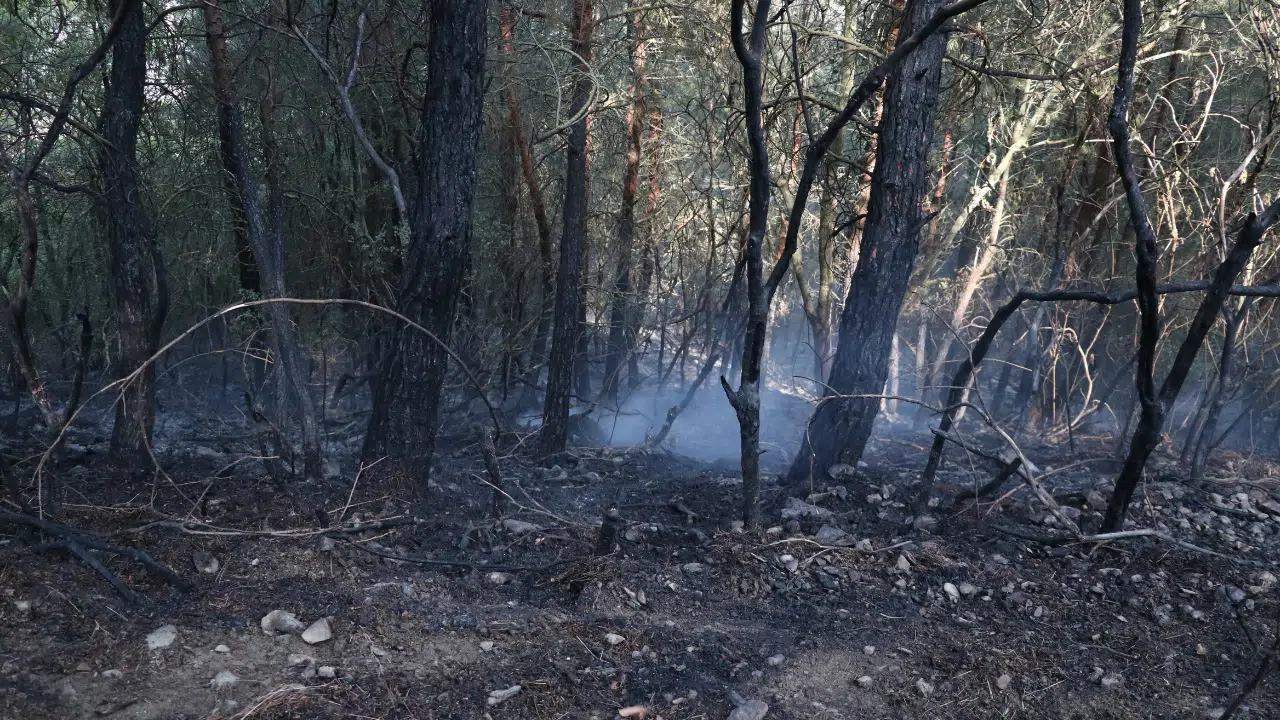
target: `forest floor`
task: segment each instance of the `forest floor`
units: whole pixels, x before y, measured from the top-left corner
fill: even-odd
[[[1228,455],[1203,489],[1176,482],[1176,462],[1159,456],[1134,508],[1129,527],[1164,527],[1180,539],[1229,555],[1232,561],[1144,538],[1103,547],[1024,541],[996,528],[1051,534],[1044,512],[1019,489],[991,502],[936,508],[937,526],[915,529],[906,506],[927,451],[918,431],[876,441],[855,476],[815,491],[766,488],[766,531],[754,536],[734,529],[741,487],[734,466],[656,452],[584,447],[539,464],[516,448],[500,447],[500,465],[514,499],[502,523],[489,520],[490,495],[480,455],[464,434],[446,441],[420,523],[359,532],[353,526],[406,518],[405,489],[376,468],[335,478],[293,500],[262,477],[257,460],[226,467],[252,450],[241,439],[206,436],[189,424],[187,443],[169,442],[162,457],[169,478],[132,475],[107,463],[102,437],[79,437],[58,469],[70,488],[61,519],[120,543],[140,547],[197,584],[181,595],[122,558],[103,554],[104,564],[149,598],[148,606],[127,605],[91,568],[65,554],[33,551],[26,537],[0,534],[0,718],[56,718],[601,718],[725,719],[742,699],[768,704],[767,718],[1207,718],[1221,712],[1254,673],[1273,638],[1276,579],[1265,570],[1280,551],[1280,465]],[[1114,473],[1114,438],[1076,437],[1075,444],[1029,443],[1025,448],[1053,490],[1078,508],[1085,526],[1097,522],[1096,493]],[[305,625],[327,617],[333,638],[311,645],[294,633],[265,634],[260,623],[273,609],[292,613]],[[616,502],[623,522],[614,554],[590,560],[602,512]],[[1280,717],[1280,693],[1273,678],[1247,699],[1251,717]],[[982,465],[976,475],[953,447],[943,479],[953,489],[990,475]],[[322,504],[339,538],[333,542],[301,506]],[[760,705],[747,704],[732,718],[759,718]],[[787,502],[801,517],[781,519]]]

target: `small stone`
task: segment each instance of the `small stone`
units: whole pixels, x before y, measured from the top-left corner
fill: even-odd
[[[1105,675],[1099,680],[1100,685],[1105,689],[1117,689],[1123,685],[1123,678],[1120,674],[1112,672]]]
[[[487,576],[487,580],[491,583],[497,585],[503,585],[508,583],[512,580],[512,576],[506,573],[494,571],[496,572],[490,572]]]
[[[330,640],[333,636],[331,627],[327,618],[321,618],[315,622],[302,633],[302,639],[307,643],[312,645],[324,642]]]
[[[943,589],[948,598],[954,603],[958,602],[960,598],[960,590],[953,584],[949,582],[943,584]]]
[[[508,688],[488,692],[487,704],[490,706],[496,706],[521,693],[522,689],[521,685],[515,685]]]
[[[915,518],[912,524],[915,529],[922,532],[932,533],[935,532],[938,526],[938,521],[934,516],[927,514],[923,514]]]
[[[331,679],[336,678],[336,668],[333,666],[319,666],[317,673],[320,678]]]
[[[274,635],[278,633],[299,634],[307,628],[293,613],[281,610],[273,610],[261,619],[260,625],[264,633],[268,635]]]
[[[204,574],[216,574],[220,568],[220,564],[217,558],[208,552],[198,551],[192,555],[193,565],[197,571]]]
[[[85,662],[81,662],[75,667],[75,672],[80,673],[86,673],[91,671],[91,667]]]
[[[871,677],[867,675],[859,676],[856,681],[859,686],[863,688],[868,688],[872,685],[873,681]]]
[[[542,527],[536,524],[515,519],[505,519],[502,524],[506,530],[514,534],[519,535],[541,531]]]
[[[833,480],[840,481],[848,481],[856,478],[856,468],[847,464],[837,464],[831,466],[828,470],[828,474]]]
[[[766,715],[769,709],[769,705],[759,700],[750,700],[738,705],[729,715],[727,720],[762,720]]]
[[[863,647],[863,653],[868,656],[873,655],[876,651],[876,646],[868,645]]]
[[[836,527],[828,525],[824,525],[819,528],[814,537],[818,542],[830,545],[836,545],[846,543],[849,538],[848,533]]]
[[[873,549],[872,541],[868,538],[863,538],[865,539],[858,540],[855,546],[856,550],[867,552],[871,552]]]
[[[1206,646],[1198,643],[1196,646],[1196,654],[1200,656],[1205,656],[1208,654],[1208,650]]]
[[[797,571],[799,566],[798,560],[793,556],[789,554],[786,554],[779,557],[779,563],[789,572],[793,573]]]
[[[480,649],[484,652],[490,652],[495,648],[495,643],[492,641],[485,640],[487,641],[482,641],[479,645]]]
[[[1245,601],[1246,595],[1244,591],[1238,588],[1232,587],[1228,592],[1228,596],[1233,603],[1239,603]]]
[[[739,520],[735,520],[730,523],[730,529],[732,533],[739,534],[745,532],[745,525],[743,521]]]
[[[309,655],[298,653],[293,653],[288,656],[287,661],[287,667],[295,667],[305,665],[314,665],[317,659]]]
[[[319,551],[323,553],[328,553],[333,551],[336,546],[336,542],[334,538],[327,536],[322,536],[319,542],[318,547]]]
[[[905,555],[900,554],[897,559],[896,566],[897,569],[902,572],[910,572],[911,568],[911,564]]]
[[[123,671],[116,669],[109,669],[102,672],[101,675],[103,678],[112,679],[119,679],[123,677]]]
[[[810,517],[816,519],[827,519],[833,517],[834,513],[830,510],[806,503],[798,498],[794,497],[789,497],[786,502],[784,507],[781,512],[782,518],[788,520]]]
[[[218,644],[213,650],[214,652],[223,654],[230,653],[231,649],[227,645],[223,644]]]
[[[922,697],[930,697],[934,691],[934,686],[926,681],[922,678],[916,680],[915,687],[916,689]]]
[[[31,607],[31,602],[26,600],[20,600],[14,602],[15,609],[21,613],[26,613],[30,611]]]
[[[1011,682],[1012,678],[1007,674],[1003,674],[996,680],[997,687],[1002,690],[1007,690]]]
[[[214,689],[220,689],[232,686],[240,680],[235,674],[228,670],[222,670],[216,674],[210,682],[210,686]]]
[[[682,571],[689,574],[694,574],[703,572],[705,570],[705,566],[701,563],[697,562],[690,562],[682,565]]]
[[[146,636],[145,641],[148,649],[153,650],[162,649],[168,647],[173,643],[177,636],[177,630],[175,626],[171,625],[165,625],[153,631]]]
[[[968,597],[977,593],[978,588],[972,584],[967,582],[962,582],[958,587],[959,591],[962,596]]]
[[[618,645],[625,641],[624,637],[615,633],[608,633],[603,637],[609,645],[614,646]]]
[[[766,661],[767,665],[774,667],[781,665],[785,660],[785,655],[781,654],[776,654],[767,658]]]

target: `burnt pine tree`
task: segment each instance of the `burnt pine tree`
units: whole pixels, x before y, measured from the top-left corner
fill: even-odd
[[[102,114],[101,128],[104,141],[100,151],[102,190],[100,199],[107,222],[108,251],[119,338],[116,374],[122,376],[134,371],[156,351],[168,307],[168,293],[164,262],[161,256],[152,220],[142,198],[142,187],[136,153],[146,77],[146,33],[141,3],[130,0],[113,0],[112,14],[124,3],[119,34],[112,49],[111,65]],[[146,455],[155,418],[154,363],[126,388],[117,404],[111,444],[112,453],[127,460]]]
[[[568,441],[570,401],[574,383],[574,372],[581,326],[579,312],[581,304],[582,264],[585,239],[587,160],[587,113],[592,87],[591,68],[591,38],[594,27],[594,5],[592,0],[574,0],[570,22],[571,48],[575,57],[575,78],[570,115],[574,120],[568,129],[562,227],[553,316],[554,327],[548,363],[548,379],[543,411],[543,426],[540,439],[542,451],[548,454],[565,450]]]
[[[406,475],[415,480],[419,496],[425,495],[437,433],[441,393],[449,356],[446,348],[470,258],[472,229],[471,212],[475,189],[477,144],[481,133],[485,67],[487,0],[460,0],[430,3],[429,64],[418,131],[417,185],[413,203],[410,241],[399,286],[396,310],[436,335],[437,343],[413,328],[400,325],[393,332],[378,375],[371,421],[365,439],[365,457],[390,455]]]
[[[268,209],[271,226],[266,223],[258,194],[258,182],[249,163],[244,126],[229,53],[219,0],[209,0],[203,4],[206,43],[209,49],[218,124],[220,155],[224,171],[229,179],[228,189],[233,210],[244,224],[264,295],[271,299],[286,298],[283,233],[275,220],[278,213],[278,188],[270,189]],[[267,313],[272,326],[271,343],[281,371],[286,395],[294,400],[303,435],[304,473],[309,480],[319,479],[322,469],[322,454],[319,425],[314,402],[310,396],[297,342],[287,304],[278,302],[267,305]],[[283,396],[278,399],[282,407],[288,407],[288,398]],[[273,174],[269,179],[280,182]]]
[[[884,113],[877,139],[877,151],[864,231],[857,264],[840,319],[838,342],[827,383],[826,395],[880,395],[887,380],[891,342],[918,249],[920,231],[925,220],[920,209],[932,175],[927,162],[938,101],[942,65],[948,38],[945,28],[924,39],[916,50],[893,70],[885,87]],[[825,473],[844,456],[852,462],[861,456],[879,409],[879,399],[848,399],[825,401],[817,409],[787,477],[794,484]],[[938,0],[919,0],[908,4],[906,23],[901,37],[914,36],[916,29],[946,13],[948,7]]]

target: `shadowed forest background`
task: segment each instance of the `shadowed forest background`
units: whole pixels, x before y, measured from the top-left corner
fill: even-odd
[[[1156,572],[1169,551],[1196,577],[1235,572],[1195,592],[1227,597],[1220,633],[1243,633],[1228,683],[1193,712],[1227,718],[1266,696],[1273,620],[1245,622],[1270,604],[1280,450],[1280,256],[1270,227],[1280,220],[1275,151],[1280,141],[1280,10],[1264,2],[1048,3],[999,0],[453,1],[10,0],[0,12],[0,267],[3,383],[0,587],[37,587],[35,557],[69,553],[62,582],[110,583],[122,608],[151,607],[146,595],[216,597],[187,555],[250,553],[254,543],[333,541],[381,571],[406,565],[522,575],[578,563],[557,578],[571,597],[617,584],[630,546],[654,543],[645,506],[694,535],[666,539],[728,554],[680,559],[676,571],[755,601],[746,583],[707,581],[704,566],[758,561],[790,578],[814,562],[810,588],[834,597],[861,581],[821,556],[867,558],[897,579],[914,578],[914,552],[946,554],[962,535],[1045,564],[1111,552],[1115,583]],[[823,707],[929,714],[936,676],[880,705],[838,694]],[[956,576],[919,597],[912,584],[885,583],[884,592],[915,605],[963,603],[983,589]],[[214,715],[296,711],[316,695],[290,690],[259,705],[217,696]],[[56,669],[42,679],[0,673],[8,709],[55,692]],[[762,560],[783,537],[810,538],[818,556]],[[1133,697],[1091,706],[1097,718],[1152,700],[1126,685]],[[330,706],[392,713],[376,699],[328,696]],[[1024,696],[1016,707],[1034,717],[1077,702],[1068,696],[1037,705]],[[775,686],[774,715],[806,717],[793,703]],[[441,703],[441,716],[473,717],[456,698]],[[629,586],[618,602],[653,611]],[[985,551],[973,566],[1006,573]],[[661,549],[643,562],[676,562]],[[724,685],[718,669],[698,686]]]

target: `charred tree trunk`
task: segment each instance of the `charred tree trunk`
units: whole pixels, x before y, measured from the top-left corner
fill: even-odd
[[[1158,253],[1155,236],[1150,224],[1129,147],[1128,109],[1133,93],[1133,79],[1143,18],[1140,0],[1124,0],[1124,25],[1118,77],[1109,125],[1113,139],[1116,164],[1125,189],[1136,239],[1138,301],[1141,315],[1137,387],[1141,413],[1129,446],[1129,451],[1108,505],[1101,532],[1114,532],[1122,527],[1134,491],[1141,477],[1147,460],[1159,443],[1165,412],[1176,400],[1205,338],[1219,315],[1232,285],[1269,228],[1280,218],[1280,200],[1274,203],[1260,216],[1251,214],[1243,225],[1225,259],[1217,269],[1157,395],[1153,376],[1160,325],[1156,280]]]
[[[392,334],[378,376],[373,412],[365,440],[365,456],[390,455],[414,482],[420,498],[426,495],[438,428],[441,393],[449,358],[447,347],[470,257],[477,144],[482,131],[487,9],[487,0],[430,3],[429,65],[418,132],[417,183],[409,246],[398,291],[397,311],[426,328],[439,342],[400,324]]]
[[[255,263],[259,271],[263,294],[270,299],[287,298],[284,274],[283,237],[268,230],[259,201],[257,183],[249,163],[242,116],[238,107],[238,101],[219,0],[210,0],[203,5],[207,43],[210,53],[219,132],[220,152],[224,170],[233,183],[235,191],[231,198],[233,206],[244,222]],[[304,474],[310,480],[318,480],[322,472],[322,454],[319,424],[301,364],[300,352],[287,305],[279,302],[268,305],[267,313],[272,325],[272,344],[285,384],[295,404],[303,434]]]
[[[642,27],[635,13],[630,16],[633,36],[632,64],[634,76],[632,87],[632,103],[627,114],[628,133],[626,159],[617,229],[617,263],[611,300],[607,350],[605,359],[603,397],[616,406],[623,365],[635,340],[627,335],[633,330],[627,319],[633,315],[632,260],[635,232],[635,208],[638,189],[643,135],[646,119],[646,91],[645,74],[646,52]]]
[[[166,273],[152,222],[142,199],[143,188],[136,156],[138,130],[142,112],[146,74],[145,26],[141,5],[127,0],[115,0],[115,9],[125,4],[120,33],[112,51],[112,61],[102,116],[102,134],[106,141],[101,150],[104,214],[107,219],[109,259],[119,337],[116,376],[132,373],[156,352],[168,306]],[[126,389],[117,404],[111,443],[111,454],[128,461],[147,457],[155,415],[155,367],[153,363]]]
[[[634,302],[627,320],[628,326],[625,337],[629,344],[627,351],[629,368],[628,383],[630,389],[634,391],[641,383],[642,377],[639,366],[639,340],[661,251],[661,244],[655,227],[661,190],[661,110],[654,108],[645,108],[650,117],[648,146],[651,160],[648,182],[649,188],[644,227],[644,237],[639,277],[637,282]]]
[[[574,0],[571,22],[572,49],[577,59],[577,73],[570,115],[578,119],[569,127],[567,147],[562,231],[554,308],[554,330],[548,364],[548,377],[541,436],[541,449],[548,454],[565,450],[568,440],[570,400],[575,378],[575,361],[578,354],[578,339],[582,330],[578,316],[582,303],[582,266],[585,237],[587,151],[587,112],[592,90],[589,64],[591,60],[591,37],[594,26],[594,0]]]
[[[880,394],[886,383],[891,340],[918,249],[918,238],[923,222],[920,207],[929,186],[928,154],[940,85],[942,63],[948,38],[945,31],[937,32],[923,40],[916,51],[894,69],[885,88],[884,113],[877,142],[877,157],[858,262],[841,317],[838,345],[829,376],[827,395]],[[792,484],[804,483],[812,473],[822,475],[844,455],[855,461],[863,451],[879,408],[878,401],[846,399],[823,403],[817,412],[787,477]],[[922,0],[908,4],[907,33],[921,26],[944,6],[939,0]]]

